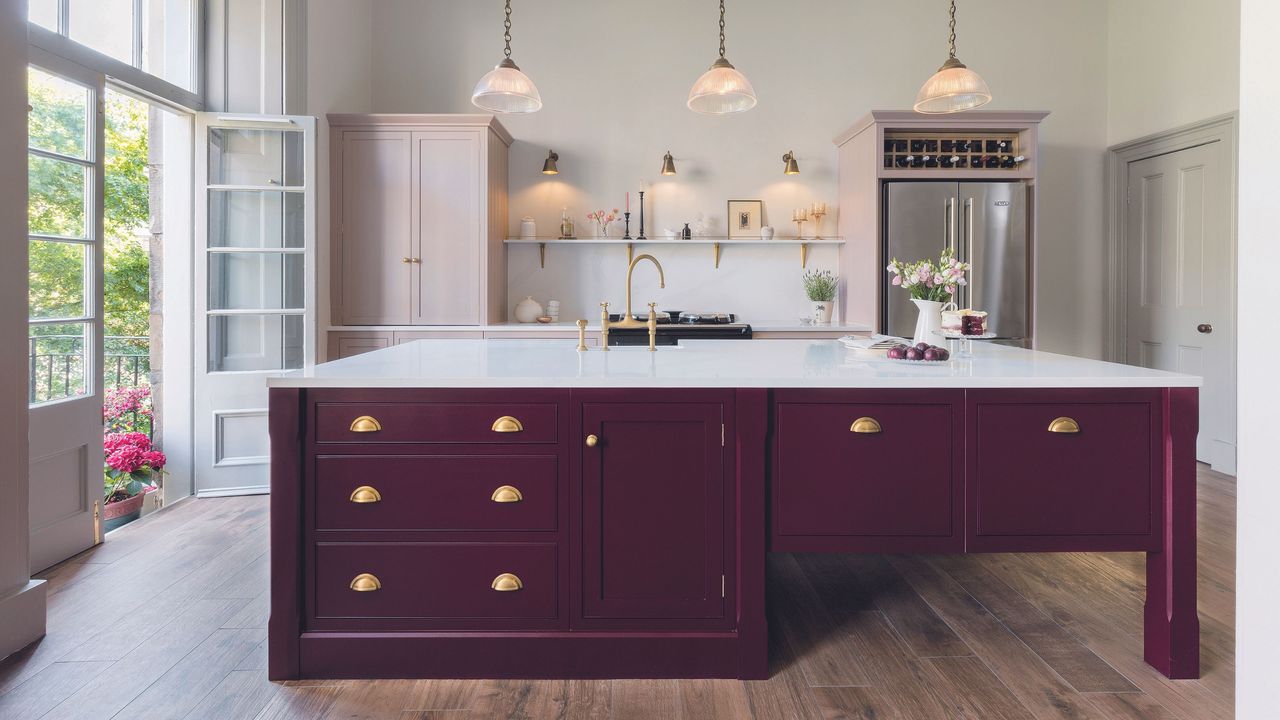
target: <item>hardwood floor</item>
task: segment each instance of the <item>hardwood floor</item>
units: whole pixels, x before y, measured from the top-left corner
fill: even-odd
[[[773,677],[769,681],[647,680],[581,681],[306,681],[273,684],[265,679],[268,563],[266,496],[191,500],[121,529],[103,544],[49,570],[48,636],[0,664],[0,718],[211,718],[389,718],[397,720],[474,720],[482,718],[665,719],[755,718],[761,720],[875,718],[880,720],[1105,718],[1206,720],[1233,717],[1235,480],[1202,468],[1199,474],[1199,575],[1203,679],[1168,681],[1142,661],[1143,557],[1138,554],[907,556],[770,555],[769,603]]]

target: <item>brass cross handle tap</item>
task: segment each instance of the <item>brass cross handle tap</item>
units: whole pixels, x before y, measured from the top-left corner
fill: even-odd
[[[602,309],[601,316],[601,341],[600,339],[601,350],[605,351],[609,350],[608,338],[610,321],[609,322],[608,302],[602,302],[600,305]]]
[[[578,330],[578,342],[577,351],[584,352],[588,350],[588,349],[585,343],[585,332],[588,322],[584,319],[578,319],[576,323]]]
[[[655,301],[648,303],[649,309],[647,320],[647,324],[649,336],[649,351],[656,351],[657,322],[655,309],[656,305]]]

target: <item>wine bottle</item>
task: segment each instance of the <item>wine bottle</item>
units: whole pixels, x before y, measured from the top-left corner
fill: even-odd
[[[895,157],[895,165],[898,167],[907,167],[911,164],[912,156],[907,155],[907,156],[899,155]]]

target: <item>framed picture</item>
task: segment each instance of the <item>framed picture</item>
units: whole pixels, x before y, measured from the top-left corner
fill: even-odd
[[[763,205],[761,200],[728,200],[728,237],[732,239],[741,238],[759,239],[761,230]]]

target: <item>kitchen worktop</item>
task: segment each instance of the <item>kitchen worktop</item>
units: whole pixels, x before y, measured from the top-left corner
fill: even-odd
[[[1044,352],[976,343],[973,358],[937,366],[861,358],[834,340],[771,340],[763,343],[732,340],[695,340],[649,352],[645,347],[616,347],[607,352],[595,349],[579,353],[571,340],[421,340],[299,370],[268,379],[269,387],[322,388],[482,388],[486,387],[635,388],[687,387],[730,388],[1066,388],[1200,387],[1202,378]]]

